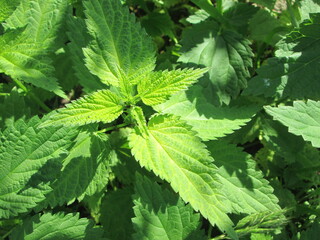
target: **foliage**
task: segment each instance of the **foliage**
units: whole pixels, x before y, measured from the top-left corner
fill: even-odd
[[[319,39],[320,5],[319,0],[250,0],[190,0],[24,0],[16,1],[0,0],[0,233],[3,239],[173,239],[199,240],[238,239],[314,239],[319,235],[320,213],[320,151]]]

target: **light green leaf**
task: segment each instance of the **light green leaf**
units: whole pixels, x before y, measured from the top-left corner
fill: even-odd
[[[174,190],[178,192],[181,197],[185,202],[189,202],[194,209],[200,211],[203,216],[209,220],[211,224],[216,225],[223,231],[225,231],[236,240],[237,238],[232,227],[233,223],[229,218],[226,213],[230,211],[230,207],[229,202],[217,187],[217,180],[215,179],[216,167],[212,162],[213,160],[210,156],[204,145],[187,124],[183,121],[173,116],[167,116],[160,115],[152,117],[148,124],[148,136],[144,137],[135,131],[129,137],[129,144],[132,149],[132,153],[142,166],[149,170],[152,170],[155,174],[169,182]]]
[[[70,213],[65,215],[61,212],[55,214],[47,213],[40,216],[39,214],[25,220],[22,225],[15,228],[10,236],[10,240],[72,240],[93,239],[98,240],[102,239],[102,231],[98,228],[94,228],[94,223],[90,220],[86,218],[79,218],[79,214],[74,214]]]
[[[34,186],[29,182],[32,176],[38,172],[39,170],[47,161],[59,158],[64,154],[71,143],[77,132],[75,129],[65,127],[65,128],[50,127],[45,129],[37,129],[37,125],[41,122],[37,116],[26,122],[22,119],[19,120],[0,134],[0,218],[6,218],[17,215],[19,213],[24,213],[36,205],[36,203],[44,199],[44,192]]]
[[[180,60],[178,61],[191,65],[191,66],[208,67],[209,78],[204,79],[199,83],[210,89],[215,96],[213,96],[217,104],[225,103],[229,103],[230,99],[238,96],[241,90],[247,86],[247,79],[250,75],[248,69],[252,64],[251,58],[253,55],[250,46],[249,40],[245,39],[240,35],[234,32],[225,30],[220,33],[219,27],[214,21],[206,21],[195,25],[183,32],[181,46],[182,44]]]
[[[19,5],[19,1],[21,0],[0,0],[0,7],[1,5],[0,12],[0,23],[9,17],[12,13],[17,7]]]
[[[87,95],[74,101],[71,103],[66,105],[66,107],[59,110],[51,115],[48,120],[41,124],[40,127],[45,127],[51,125],[83,125],[96,122],[102,122],[106,123],[110,122],[114,120],[121,114],[123,110],[123,106],[121,104],[121,99],[117,95],[113,93],[109,90],[100,90],[90,95]]]
[[[133,239],[140,240],[167,240],[202,239],[206,239],[206,238],[203,232],[199,230],[200,224],[200,214],[195,214],[190,204],[186,205],[175,193],[161,187],[155,182],[153,182],[146,177],[142,177],[141,175],[137,175],[137,179],[135,184],[134,209],[135,216],[132,220],[136,232],[133,236]]]
[[[227,107],[228,106],[217,107],[211,104],[204,98],[202,90],[204,90],[199,86],[193,86],[189,91],[176,94],[163,104],[155,106],[155,109],[159,112],[173,114],[179,116],[189,124],[198,134],[198,136],[204,140],[213,140],[226,135],[246,124],[258,110],[257,106]]]
[[[132,240],[133,228],[131,219],[134,217],[132,196],[133,192],[133,187],[126,187],[115,191],[111,191],[106,193],[106,197],[103,199],[101,207],[101,214],[100,221],[103,227],[105,236],[113,240]]]
[[[221,189],[232,203],[233,211],[236,213],[256,213],[269,210],[270,211],[280,210],[277,197],[273,193],[273,189],[267,180],[264,179],[261,171],[256,170],[256,164],[253,160],[250,155],[244,152],[239,148],[234,145],[229,144],[221,140],[216,141],[211,141],[207,143],[208,150],[210,151],[215,160],[216,165],[219,167],[217,174],[221,183]]]
[[[288,127],[290,132],[296,135],[300,135],[307,141],[311,141],[313,146],[319,148],[320,146],[320,101],[315,101],[309,100],[305,103],[301,101],[296,101],[293,103],[293,107],[289,106],[281,106],[277,108],[273,108],[269,106],[265,107],[266,111],[276,120],[280,121],[283,124]]]
[[[49,57],[50,51],[55,49],[58,44],[57,41],[59,31],[63,24],[68,7],[68,1],[60,0],[36,0],[28,1],[24,0],[8,20],[6,28],[16,29],[24,26],[24,30],[7,31],[5,34],[0,36],[0,71],[16,79],[30,83],[36,86],[55,93],[60,96],[65,98],[66,96],[60,88],[54,74],[55,70]]]
[[[92,73],[98,76],[103,83],[110,85],[119,86],[123,72],[128,79],[134,80],[139,78],[147,72],[151,72],[155,66],[154,61],[154,57],[155,53],[153,44],[151,40],[136,21],[134,15],[129,14],[128,8],[121,5],[120,1],[110,0],[93,0],[84,2],[85,12],[87,18],[86,22],[89,32],[94,39],[88,48],[84,49],[84,53],[86,58],[86,65]]]
[[[151,106],[162,103],[168,98],[175,93],[180,91],[185,90],[199,79],[208,69],[177,69],[179,70],[152,72],[147,79],[145,79],[138,84],[138,91],[139,95],[144,103]]]
[[[20,30],[15,30],[0,36],[0,73],[4,73],[15,79],[30,83],[36,86],[55,93],[62,97],[67,97],[60,88],[54,75],[54,69],[52,65],[52,61],[47,57],[47,53],[46,46],[41,43],[35,43],[29,40],[26,30],[23,32]]]

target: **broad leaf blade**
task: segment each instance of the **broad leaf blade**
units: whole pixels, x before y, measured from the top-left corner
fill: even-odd
[[[65,127],[63,128],[52,127],[38,130],[37,126],[40,122],[39,118],[35,117],[25,123],[23,119],[19,120],[1,134],[0,149],[0,218],[7,218],[11,216],[15,216],[19,213],[27,212],[31,208],[35,206],[37,202],[44,199],[43,192],[29,184],[30,178],[48,161],[52,159],[59,158],[61,154],[64,154],[71,143],[77,132],[75,129]]]
[[[79,214],[74,214],[70,213],[65,215],[61,212],[55,214],[47,213],[40,215],[36,215],[30,218],[25,220],[22,225],[15,228],[10,236],[10,240],[37,240],[41,239],[46,240],[62,240],[66,240],[95,239],[99,240],[102,239],[102,233],[101,229],[93,228],[94,224],[91,220],[84,218],[79,218]]]
[[[90,33],[94,39],[91,43],[89,47],[85,49],[86,62],[87,66],[91,72],[99,77],[104,84],[118,86],[123,72],[130,79],[134,79],[138,78],[146,72],[151,72],[154,67],[154,47],[152,42],[145,32],[135,20],[134,15],[130,14],[127,8],[122,6],[120,1],[106,0],[93,0],[84,2],[85,8],[85,13],[87,18],[86,23]]]
[[[216,168],[205,146],[186,123],[180,120],[176,117],[159,115],[154,117],[149,121],[148,128],[149,135],[144,137],[138,133],[132,133],[129,137],[129,144],[132,149],[132,153],[142,166],[152,171],[157,175],[169,182],[174,190],[178,192],[183,200],[190,203],[195,210],[199,210],[204,217],[208,218],[212,225],[216,225],[223,231],[225,231],[237,240],[237,238],[232,227],[233,223],[226,214],[230,210],[228,201],[222,193],[216,188],[217,182],[215,178]]]
[[[257,111],[258,111],[259,107],[255,106],[229,107],[225,106],[217,107],[209,103],[203,96],[203,89],[199,86],[193,86],[189,91],[180,93],[173,96],[169,100],[162,104],[155,106],[155,109],[159,112],[173,114],[179,116],[189,124],[197,132],[199,137],[203,140],[213,140],[226,135],[246,124]]]
[[[67,21],[68,31],[69,29],[68,36],[71,42],[67,45],[71,53],[71,59],[73,63],[73,67],[75,71],[75,73],[79,80],[79,82],[84,88],[83,90],[87,93],[93,92],[97,90],[107,88],[95,75],[91,74],[87,67],[86,68],[84,59],[85,57],[82,49],[88,45],[90,41],[90,35],[86,31],[86,26],[84,20],[80,18],[70,17]]]
[[[178,61],[191,65],[204,66],[209,68],[209,78],[200,82],[204,86],[205,86],[211,90],[217,104],[225,103],[229,103],[230,99],[238,96],[241,90],[247,86],[247,79],[250,75],[248,69],[252,64],[251,58],[253,55],[250,46],[250,42],[246,39],[234,32],[228,31],[219,32],[219,27],[214,21],[207,21],[194,25],[191,29],[187,29],[183,34],[182,41],[181,55]]]
[[[81,200],[86,196],[91,196],[98,192],[103,191],[107,184],[109,179],[110,166],[109,158],[110,148],[108,139],[101,136],[96,136],[88,132],[81,132],[77,138],[75,144],[69,153],[67,158],[64,159],[62,168],[59,172],[53,179],[50,185],[52,189],[46,196],[46,200],[41,204],[45,205],[49,204],[52,208],[58,205],[62,205],[66,203],[70,204],[74,202],[76,199]]]
[[[273,193],[273,189],[267,180],[264,179],[262,173],[256,169],[256,164],[247,153],[241,151],[241,149],[235,146],[220,140],[218,141],[211,141],[207,143],[208,148],[215,160],[216,165],[220,168],[217,173],[221,183],[221,189],[232,203],[233,211],[237,213],[256,213],[264,211],[275,211],[280,209],[277,198]]]
[[[136,233],[133,235],[133,239],[139,240],[144,239],[162,240],[165,239],[172,240],[195,239],[206,239],[206,238],[203,232],[199,230],[200,224],[200,218],[199,214],[195,214],[191,206],[184,203],[175,193],[171,192],[145,177],[137,175],[136,185],[135,183],[134,208],[135,218],[132,219]]]
[[[305,103],[301,101],[296,101],[293,103],[293,107],[289,106],[281,106],[277,108],[273,108],[269,106],[265,107],[267,112],[274,117],[274,119],[279,121],[284,125],[289,127],[289,132],[297,135],[301,135],[306,141],[311,141],[313,146],[319,148],[320,146],[320,101],[315,101],[309,100]]]
[[[180,91],[185,90],[199,79],[207,70],[205,69],[179,69],[177,70],[157,72],[152,72],[147,79],[141,81],[138,85],[138,92],[142,100],[145,104],[153,106],[154,105],[159,104],[163,102],[168,98],[175,93]]]
[[[113,240],[131,240],[132,238],[133,228],[131,219],[134,217],[132,196],[133,192],[133,187],[128,187],[126,188],[118,189],[118,190],[106,193],[106,197],[102,200],[100,221],[104,229],[104,235],[109,238]]]
[[[248,88],[243,91],[244,95],[262,95],[269,97],[286,98],[284,97],[303,99],[307,98],[317,100],[320,98],[320,81],[318,81],[318,77],[320,74],[319,59],[320,47],[320,14],[314,14],[310,20],[301,24],[299,31],[295,31],[288,35],[284,40],[280,41],[277,45],[276,57],[268,59],[265,65],[257,70],[258,75],[251,79],[248,85]]]
[[[49,119],[40,125],[40,127],[43,127],[51,125],[83,125],[96,122],[102,122],[106,123],[114,120],[123,112],[123,106],[119,103],[121,103],[121,99],[115,94],[108,90],[101,90],[89,95],[85,96],[69,104],[67,104],[65,108],[60,109],[55,113],[52,114]]]

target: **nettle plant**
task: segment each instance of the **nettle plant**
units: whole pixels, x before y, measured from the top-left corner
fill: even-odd
[[[0,30],[0,71],[1,75],[0,124],[0,223],[3,239],[109,239],[114,240],[139,239],[288,239],[294,236],[304,240],[316,235],[319,228],[318,176],[312,175],[319,167],[320,127],[319,80],[319,14],[313,12],[320,9],[316,1],[286,1],[288,9],[282,12],[277,10],[279,21],[272,10],[276,1],[253,1],[255,5],[240,1],[216,1],[214,6],[210,1],[196,0],[188,8],[192,15],[186,19],[180,47],[177,42],[180,37],[168,13],[186,5],[186,1],[127,1],[128,4],[138,4],[145,13],[141,20],[153,38],[148,35],[122,0],[88,0],[84,1],[50,0],[0,1],[0,20],[3,24]],[[160,62],[153,39],[159,41],[159,34],[167,35],[173,45],[164,50],[176,56],[175,51],[179,51],[177,62]],[[253,157],[236,144],[249,148],[247,144],[257,147]],[[264,64],[262,58],[270,53],[270,45],[276,49],[275,55]],[[265,22],[269,33],[263,33],[257,23]],[[159,24],[159,18],[167,24],[154,30],[151,26]],[[280,228],[292,219],[288,233]],[[248,83],[252,68],[257,69],[257,73]],[[255,43],[256,55],[252,52],[250,40]],[[287,220],[287,207],[293,211]],[[56,95],[65,100],[58,102]],[[68,98],[78,98],[70,102]]]

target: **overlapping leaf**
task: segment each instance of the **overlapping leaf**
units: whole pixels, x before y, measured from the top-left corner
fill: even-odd
[[[216,165],[220,168],[217,173],[221,183],[221,189],[232,203],[233,210],[238,213],[248,213],[248,214],[266,211],[273,211],[280,210],[277,197],[273,193],[273,189],[267,180],[264,179],[262,173],[256,169],[256,164],[251,158],[249,154],[242,152],[240,148],[238,148],[234,145],[229,144],[220,140],[218,141],[211,141],[207,143],[208,148],[215,160]]]
[[[148,124],[148,136],[143,136],[138,133],[133,132],[129,137],[129,144],[132,149],[132,153],[142,166],[152,171],[157,175],[169,182],[174,190],[178,192],[181,197],[185,202],[189,202],[194,209],[200,211],[203,216],[207,218],[214,225],[216,224],[222,231],[226,231],[231,236],[236,239],[237,238],[232,227],[233,223],[226,214],[230,209],[230,203],[221,192],[217,188],[217,180],[215,179],[216,167],[213,163],[208,151],[205,148],[205,146],[186,123],[176,117],[170,116],[159,115],[152,118]]]
[[[306,141],[310,141],[314,147],[320,147],[320,101],[315,101],[309,100],[305,103],[301,101],[296,101],[293,103],[293,107],[289,106],[282,106],[274,108],[267,106],[266,109],[267,112],[274,117],[274,119],[279,121],[283,124],[289,127],[289,132],[297,135],[301,135]]]
[[[154,47],[152,42],[145,32],[135,20],[134,16],[130,14],[127,8],[122,6],[120,1],[108,0],[93,0],[84,2],[85,8],[85,13],[87,18],[86,23],[90,33],[94,39],[91,43],[89,47],[85,49],[86,64],[90,71],[99,77],[103,83],[110,85],[119,86],[123,74],[132,81],[136,80],[147,72],[151,72],[154,67]]]
[[[140,240],[140,239],[161,240],[165,239],[172,240],[195,239],[206,239],[206,238],[203,232],[199,230],[200,222],[199,214],[195,214],[191,206],[186,204],[175,194],[167,189],[161,188],[157,183],[153,182],[146,177],[139,176],[138,174],[135,186],[134,204],[135,204],[134,208],[135,218],[132,219],[136,233],[133,235],[133,239]]]
[[[207,70],[205,69],[180,69],[176,70],[157,72],[153,72],[149,75],[147,79],[143,79],[138,85],[138,92],[142,100],[145,104],[153,106],[154,105],[159,104],[163,102],[168,98],[175,93],[180,91],[185,90],[191,85],[197,81]]]
[[[320,93],[318,90],[320,87],[320,81],[317,80],[320,73],[319,55],[320,51],[320,14],[315,14],[308,23],[306,22],[300,25],[300,30],[290,34],[282,41],[277,44],[278,49],[276,52],[276,57],[268,59],[266,64],[257,70],[258,74],[257,76],[250,80],[249,86],[243,93],[247,95],[263,95],[267,97],[287,97],[303,99],[306,98],[317,100],[320,98]]]
[[[29,184],[30,178],[48,161],[60,157],[64,154],[71,143],[77,132],[71,128],[62,128],[52,127],[44,129],[37,129],[37,125],[41,122],[38,117],[34,117],[30,121],[26,122],[22,119],[19,120],[1,134],[0,149],[0,218],[7,218],[22,213],[35,206],[37,202],[44,199],[45,192],[41,192],[41,190]]]
[[[131,219],[134,217],[132,196],[133,192],[133,187],[128,187],[126,188],[119,189],[115,191],[108,192],[102,202],[101,209],[101,214],[100,221],[104,229],[104,235],[113,240],[132,240],[133,228]]]
[[[108,165],[110,165],[108,161],[110,150],[108,139],[104,139],[103,137],[93,135],[92,133],[84,132],[79,134],[78,138],[76,139],[76,143],[70,151],[68,157],[64,159],[62,168],[59,174],[57,174],[50,185],[52,189],[46,196],[46,201],[42,204],[46,205],[48,204],[53,207],[67,203],[73,203],[76,199],[80,200],[84,198],[84,196],[92,196],[94,193],[102,191],[108,183],[109,173]]]
[[[209,67],[209,77],[206,81],[202,81],[202,85],[212,89],[212,93],[216,95],[214,100],[218,103],[229,103],[230,99],[236,97],[247,85],[247,79],[250,75],[248,69],[252,64],[251,58],[253,54],[249,46],[251,42],[234,32],[226,31],[219,32],[219,27],[214,21],[206,21],[195,25],[190,29],[185,30],[183,34],[182,41],[181,55],[179,61],[188,64]]]
[[[15,228],[11,234],[10,237],[11,240],[37,240],[41,239],[45,240],[54,239],[74,240],[87,239],[87,240],[91,239],[102,240],[102,233],[101,229],[94,228],[94,223],[90,220],[86,218],[79,218],[79,214],[74,214],[70,213],[65,215],[61,212],[54,214],[50,213],[46,213],[42,215],[39,214],[25,220],[22,225]]]
[[[203,96],[202,88],[199,86],[193,86],[189,91],[176,94],[164,103],[155,107],[156,110],[163,113],[173,114],[179,116],[193,127],[193,128],[203,140],[213,140],[230,133],[239,128],[251,119],[252,116],[258,111],[259,107],[255,106],[229,107],[225,106],[217,107],[209,103]]]
[[[85,65],[84,59],[85,57],[82,49],[88,45],[90,41],[90,36],[87,32],[85,23],[83,19],[79,18],[73,18],[69,17],[67,22],[68,30],[68,35],[71,42],[68,44],[71,54],[71,59],[73,63],[73,67],[75,71],[75,73],[79,80],[79,82],[84,88],[84,92],[89,93],[101,89],[107,87],[103,84],[102,84],[98,77],[90,73],[88,69]]]
[[[52,114],[48,120],[41,124],[41,127],[52,125],[83,125],[95,122],[110,122],[116,119],[123,111],[123,107],[120,103],[121,99],[115,94],[108,90],[101,90],[91,94],[79,99],[71,103],[66,105],[66,108],[59,109],[58,111]]]

